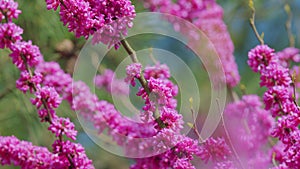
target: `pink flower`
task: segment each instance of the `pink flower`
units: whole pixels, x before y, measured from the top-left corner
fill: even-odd
[[[95,33],[93,37],[92,42],[94,44],[101,42],[104,44],[108,45],[108,49],[109,48],[114,45],[115,49],[118,49],[120,45],[120,40],[122,39],[122,35],[125,36],[127,35],[127,29],[132,27],[133,26],[133,22],[132,22],[135,16],[135,11],[134,7],[129,0],[123,0],[113,1],[105,0],[101,3],[96,2],[98,1],[89,0],[91,8],[96,15],[97,16],[103,16],[104,21],[104,25],[100,28]]]
[[[150,77],[152,77],[156,79],[158,78],[167,79],[171,77],[170,71],[168,66],[165,64],[160,64],[158,63],[153,66],[146,66],[144,72],[145,79],[150,79]]]
[[[120,34],[127,35],[127,27],[132,27],[132,21],[135,16],[135,11],[134,7],[129,0],[120,0],[116,1],[104,0],[100,2],[92,0],[67,0],[63,1],[55,0],[46,0],[47,5],[47,9],[52,9],[57,10],[58,6],[60,6],[60,12],[61,20],[68,28],[70,32],[74,32],[77,37],[83,36],[87,39],[91,35],[95,35],[92,41],[95,45],[95,43],[101,42],[110,46],[114,45],[116,50],[120,44]]]
[[[203,161],[208,162],[209,159],[211,159],[214,161],[223,160],[227,159],[230,154],[231,156],[231,151],[223,138],[218,138],[216,139],[212,138],[208,138],[200,147],[200,149],[198,153],[197,154]]]
[[[292,47],[288,47],[286,48],[281,51],[276,53],[277,56],[282,66],[287,67],[289,66],[289,63],[287,62],[292,61],[297,63],[300,62],[300,53],[299,55],[300,50],[296,48]]]
[[[62,71],[58,71],[55,73],[50,75],[44,76],[43,83],[45,85],[51,87],[55,87],[56,91],[60,94],[62,93],[63,89],[69,87],[67,86],[72,85],[72,78],[70,74],[67,74]]]
[[[77,131],[75,129],[75,125],[68,119],[70,118],[57,118],[53,119],[51,124],[50,125],[48,129],[53,133],[54,133],[57,138],[60,135],[65,135],[70,138],[74,140],[76,140]]]
[[[16,8],[18,8],[18,3],[13,1],[14,0],[1,0],[0,3],[0,20],[2,21],[3,19],[7,19],[8,21],[12,21],[13,18],[18,18],[18,15],[22,12]]]
[[[116,79],[115,74],[112,70],[108,69],[106,69],[102,75],[97,75],[94,79],[95,86],[100,89],[102,88],[106,89],[107,92],[115,94],[127,95],[129,94],[129,90],[128,86],[124,81],[124,79]]]
[[[40,108],[43,103],[45,103],[48,109],[51,109],[56,108],[60,105],[61,101],[62,101],[60,97],[56,91],[53,87],[43,86],[45,87],[38,87],[38,88],[35,94],[36,97],[30,100],[34,106],[35,104],[37,108]]]
[[[216,164],[214,168],[215,169],[237,169],[234,164],[233,161],[227,160],[226,161],[218,162]]]
[[[61,4],[60,5],[60,11],[59,13],[61,17],[61,20],[65,26],[67,26],[70,32],[74,32],[77,38],[78,37],[82,36],[86,38],[88,38],[90,34],[92,34],[99,29],[104,26],[104,15],[99,15],[97,16],[92,10],[92,6],[91,8],[90,3],[84,0],[68,0],[66,1],[59,1],[63,3]]]
[[[290,133],[290,137],[292,144],[287,147],[285,147],[282,158],[283,158],[284,162],[282,164],[287,168],[293,168],[298,169],[300,164],[300,145],[300,133],[299,129]]]
[[[135,80],[135,78],[140,78],[140,77],[142,66],[140,63],[135,63],[131,64],[126,67],[126,71],[127,77],[125,78],[125,82],[129,83],[130,82],[132,86],[135,86],[136,85]]]
[[[56,154],[51,153],[48,149],[44,147],[40,147],[32,145],[32,143],[25,141],[21,141],[16,138],[17,137],[12,136],[8,136],[6,137],[0,136],[0,164],[3,165],[13,165],[19,166],[22,168],[38,168],[43,169],[54,168],[63,169],[61,168],[66,168],[70,165],[64,161],[61,161],[58,155]]]
[[[246,152],[249,156],[248,159],[257,151],[258,151],[266,144],[268,140],[269,134],[274,124],[274,120],[271,115],[269,111],[264,110],[262,107],[262,103],[257,95],[244,95],[241,100],[233,103],[228,104],[226,108],[224,113],[225,117],[226,125],[230,134],[236,149],[242,152]]]
[[[36,67],[35,71],[40,73],[44,75],[52,74],[56,74],[55,73],[63,71],[60,67],[60,65],[56,62],[42,62],[40,63],[36,66]]]
[[[183,119],[182,115],[178,113],[178,112],[171,108],[162,107],[159,112],[160,112],[161,116],[161,120],[163,121],[166,126],[166,128],[172,129],[175,132],[180,132],[180,131],[183,127]]]
[[[79,144],[70,142],[69,140],[65,141],[56,140],[53,144],[52,146],[53,150],[53,152],[58,154],[60,158],[61,161],[67,161],[69,167],[71,165],[68,160],[68,158],[71,158],[72,160],[72,167],[75,168],[90,169],[94,169],[92,162],[86,155],[84,148]]]
[[[284,116],[278,117],[277,123],[275,127],[273,129],[271,133],[271,136],[279,138],[279,139],[283,144],[288,145],[294,144],[290,136],[290,135],[293,131],[297,131],[297,126],[299,125],[299,121],[295,120],[295,118],[294,116],[286,115],[288,116]]]
[[[134,16],[125,16],[121,18],[116,19],[118,20],[113,20],[112,23],[106,24],[96,32],[93,34],[92,43],[93,44],[97,44],[100,42],[101,42],[106,45],[108,45],[108,48],[111,48],[113,45],[115,49],[118,49],[120,47],[121,43],[120,41],[122,40],[123,36],[127,36],[127,29],[133,27],[133,22]]]
[[[202,0],[179,0],[175,2],[170,0],[145,0],[144,6],[152,11],[156,11],[164,13],[168,13],[187,20],[191,22],[199,28],[208,36],[217,52],[220,57],[223,68],[225,72],[226,78],[226,82],[229,86],[233,87],[237,85],[240,79],[236,63],[235,62],[233,54],[234,50],[234,47],[226,26],[222,19],[223,19],[223,9],[213,0],[204,1]],[[174,24],[175,30],[180,31],[185,33],[191,30],[184,30],[184,28],[181,28],[179,24],[172,20],[170,21]],[[190,44],[193,44],[193,42],[196,38],[194,33],[191,34],[194,35],[189,37]]]
[[[275,63],[268,65],[265,69],[261,70],[261,80],[260,84],[261,86],[265,86],[269,88],[275,86],[275,85],[288,87],[291,85],[292,81],[292,80],[289,74],[289,70],[288,69],[281,66],[282,65],[274,64]]]
[[[20,76],[21,76],[16,82],[16,87],[22,91],[24,93],[25,93],[29,90],[31,94],[34,90],[34,87],[41,83],[42,79],[42,75],[40,73],[36,73],[31,77],[28,71],[23,71]]]
[[[154,156],[146,158],[142,158],[136,159],[136,163],[129,168],[134,169],[149,169],[147,168],[156,169],[167,169],[171,166],[177,169],[195,169],[195,168],[191,162],[192,159],[193,161],[193,155],[196,155],[199,149],[198,142],[192,139],[187,137],[181,136],[173,137],[177,135],[170,130],[165,130],[164,128],[161,132],[167,136],[160,137],[168,140],[160,140],[163,141],[168,141],[166,143],[170,145],[175,144],[175,146],[171,148],[167,151],[159,155]]]
[[[90,4],[91,8],[94,13],[96,13],[96,16],[100,16],[103,15],[104,20],[105,24],[109,24],[119,19],[121,19],[124,17],[135,17],[135,9],[130,0],[119,0],[117,1],[105,0],[100,3],[97,1],[92,0],[88,0]]]
[[[38,111],[39,116],[41,120],[41,122],[42,122],[46,121],[48,117],[49,114],[51,118],[52,117],[53,117],[57,118],[55,110],[51,109],[47,109],[43,108],[39,110]]]
[[[271,111],[274,116],[278,114],[280,112],[285,114],[286,113],[291,112],[288,110],[294,110],[295,106],[294,108],[293,103],[291,99],[292,98],[292,94],[288,89],[283,86],[275,86],[271,88],[266,92],[265,93],[263,97],[265,105],[266,105],[265,109],[268,110],[272,109],[271,110]]]
[[[16,43],[12,44],[10,48],[12,52],[10,55],[11,59],[12,57],[13,62],[21,71],[26,70],[26,65],[28,65],[28,68],[34,67],[40,63],[42,60],[43,62],[43,58],[40,52],[38,47],[34,45],[33,46],[31,41],[27,42],[23,42],[17,41]]]
[[[17,41],[23,40],[22,39],[21,34],[23,33],[23,29],[19,27],[13,23],[3,23],[5,24],[0,24],[0,48],[6,48],[4,47],[10,48],[11,45]]]
[[[249,50],[248,56],[249,58],[247,64],[248,62],[248,64],[254,72],[259,72],[263,70],[272,62],[276,61],[275,53],[274,49],[272,49],[266,45],[258,45],[250,51]]]
[[[61,0],[46,0],[47,8],[48,10],[52,9],[57,10],[57,9],[61,2],[59,1]]]

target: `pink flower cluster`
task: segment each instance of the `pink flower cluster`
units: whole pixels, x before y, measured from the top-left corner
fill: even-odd
[[[212,138],[208,138],[203,144],[198,153],[199,154],[201,159],[205,162],[208,162],[210,158],[211,159],[214,161],[224,160],[228,159],[228,156],[231,155],[231,151],[230,149],[223,138],[214,139]]]
[[[140,78],[140,75],[142,71],[142,65],[139,63],[133,63],[126,67],[126,73],[127,75],[125,79],[125,82],[129,83],[129,81],[131,85],[134,86],[136,85],[135,80],[135,78]]]
[[[300,156],[299,152],[300,148],[297,143],[299,139],[298,134],[299,136],[300,131],[298,127],[300,123],[300,115],[299,106],[297,105],[296,98],[295,85],[293,85],[293,80],[290,74],[288,66],[288,61],[297,61],[296,57],[297,57],[299,51],[292,48],[288,48],[283,51],[276,54],[275,53],[274,49],[269,48],[267,45],[259,45],[253,49],[249,53],[249,58],[248,63],[252,70],[261,74],[261,80],[260,84],[268,89],[265,93],[263,97],[265,105],[265,109],[270,111],[273,117],[277,118],[276,124],[271,133],[272,136],[278,138],[280,142],[284,143],[283,157],[279,162],[281,168],[299,168],[299,164]]]
[[[262,103],[257,95],[244,95],[241,100],[228,104],[225,111],[225,115],[226,126],[235,149],[241,159],[243,164],[249,168],[268,168],[271,163],[270,152],[270,148],[268,145],[268,141],[272,128],[274,125],[274,120],[271,115],[269,111],[264,110],[262,107]]]
[[[41,169],[55,169],[76,168],[80,168],[84,169],[91,168],[89,161],[85,161],[86,158],[84,148],[80,144],[72,143],[69,141],[63,141],[62,143],[58,139],[53,145],[53,152],[49,152],[47,148],[32,145],[32,143],[25,141],[21,141],[16,138],[17,137],[11,136],[6,137],[0,136],[0,165],[10,165],[21,166],[22,169],[36,168]],[[70,154],[74,155],[72,162],[72,166],[70,166],[69,160],[64,157]]]
[[[1,49],[5,48],[9,48],[12,44],[12,42],[18,41],[22,39],[21,34],[23,33],[23,29],[19,27],[13,23],[5,23],[1,26],[0,31],[0,47]],[[5,38],[5,37],[9,37],[10,38]]]
[[[282,65],[282,66],[287,67],[288,67],[291,61],[297,63],[299,63],[300,61],[300,50],[294,47],[288,47],[283,50],[276,53],[277,56]]]
[[[177,86],[170,80],[170,72],[167,65],[158,63],[153,66],[147,66],[144,71],[150,93],[145,92],[147,91],[141,86],[137,95],[142,97],[145,101],[145,105],[141,114],[141,119],[145,122],[155,122],[154,126],[157,133],[154,137],[154,143],[151,147],[156,147],[157,151],[163,153],[148,158],[136,159],[136,164],[131,166],[132,169],[141,168],[151,168],[155,169],[162,168],[168,168],[172,166],[177,169],[194,169],[195,167],[191,162],[196,155],[203,160],[208,161],[210,157],[220,160],[226,159],[226,157],[230,155],[230,151],[224,140],[222,141],[211,138],[207,140],[200,146],[198,141],[183,135],[180,132],[183,127],[183,123],[182,115],[178,113],[176,109],[177,105],[176,99],[174,99],[178,92]],[[160,125],[157,120],[159,118],[164,125]],[[128,69],[134,66],[136,65],[134,64],[127,66]]]
[[[33,93],[34,91],[34,86],[38,86],[42,81],[42,75],[36,71],[32,77],[28,71],[23,71],[22,73],[21,71],[20,77],[16,82],[16,87],[24,93],[26,93],[29,89],[30,93]]]
[[[147,93],[146,88],[140,88],[138,95],[142,97],[145,101],[141,118],[144,123],[138,123],[132,122],[129,118],[125,117],[115,109],[113,105],[105,101],[99,101],[97,97],[89,91],[89,89],[83,82],[74,82],[73,86],[56,83],[61,80],[64,74],[56,75],[55,78],[49,78],[48,84],[55,84],[54,87],[61,89],[59,92],[64,98],[69,101],[73,109],[78,112],[88,120],[92,122],[97,129],[101,132],[107,127],[108,132],[117,143],[125,148],[125,152],[129,154],[142,155],[154,153],[152,147],[156,147],[154,151],[160,151],[164,154],[157,155],[149,158],[137,159],[136,165],[131,166],[134,168],[166,168],[173,164],[176,168],[194,168],[191,162],[193,155],[201,156],[197,142],[187,137],[180,134],[180,130],[183,124],[182,117],[176,110],[177,104],[175,97],[178,92],[177,86],[167,79],[171,77],[167,65],[157,65],[151,67],[145,68],[145,75],[149,89],[151,93]],[[94,29],[86,31],[78,31],[83,33],[77,33],[77,31],[86,27],[80,27],[81,23],[73,24],[72,18],[62,16],[64,24],[68,24],[71,31],[74,31],[77,36],[93,34]],[[136,78],[140,78],[141,65],[137,64],[127,66],[127,81],[131,82]],[[48,7],[56,9],[60,4],[61,8],[61,13],[68,12],[66,7],[62,7],[63,4],[58,1],[47,1]],[[46,74],[45,78],[61,70],[51,70],[47,74],[47,66],[40,66],[45,68],[38,69],[41,74]],[[100,86],[105,85],[108,81],[104,76],[94,80],[99,82]],[[204,151],[205,149],[215,147],[211,145],[202,148],[203,152],[212,156],[215,152],[210,150]],[[107,28],[114,34],[114,27],[107,22],[103,29]],[[108,6],[114,3],[119,3],[116,1],[104,1],[102,5]],[[153,137],[150,141],[135,141],[140,138],[148,138]],[[158,124],[156,118],[159,118],[163,124],[163,128]],[[101,11],[109,8],[103,8],[97,12],[104,14],[108,11]],[[90,19],[82,18],[82,22],[89,22]],[[153,164],[153,159],[159,160],[159,163]],[[81,16],[80,10],[74,10]],[[93,1],[89,1],[90,5],[93,5]],[[104,40],[103,43],[108,44],[108,41]],[[146,153],[152,148],[152,152]],[[226,144],[225,142],[216,145]],[[120,1],[121,4],[126,1]],[[74,4],[83,2],[79,1]],[[173,149],[174,146],[179,148]],[[156,164],[157,167],[151,166]],[[97,31],[101,33],[103,30]],[[155,118],[155,114],[159,116]],[[223,164],[218,165],[223,167]],[[81,5],[82,9],[84,5]]]
[[[103,74],[95,76],[94,81],[96,87],[100,89],[103,88],[108,92],[112,94],[128,95],[129,94],[129,90],[128,86],[124,81],[124,79],[117,79],[115,74],[112,70],[108,69],[106,69],[103,73]]]
[[[289,73],[294,77],[294,81],[293,82],[296,88],[299,88],[300,86],[300,71],[299,66],[292,64],[293,63],[299,63],[300,61],[300,50],[296,48],[292,47],[288,47],[281,51],[276,53],[277,56],[281,65],[284,67],[289,67],[293,65],[293,66]]]
[[[175,2],[171,0],[145,0],[145,7],[153,11],[157,11],[174,15],[187,20],[191,22],[197,26],[201,30],[205,33],[212,42],[221,60],[223,68],[225,72],[226,76],[226,81],[229,86],[233,87],[237,85],[240,79],[237,66],[235,62],[233,54],[234,50],[233,43],[228,32],[225,24],[222,19],[223,19],[223,11],[221,7],[213,0],[179,0]],[[185,33],[189,30],[181,30]],[[173,24],[176,25],[176,23]],[[180,29],[181,28],[175,28]]]
[[[55,169],[53,168],[60,169],[67,168],[68,166],[68,162],[66,161],[62,161],[58,155],[58,154],[53,153],[49,152],[47,148],[43,147],[40,147],[32,145],[32,143],[25,141],[21,141],[16,138],[17,137],[11,136],[6,137],[0,136],[0,161],[1,165],[11,165],[20,166],[24,169],[32,168],[47,169]]]
[[[160,129],[152,115],[148,115],[148,120],[144,119],[145,114],[155,110],[155,105],[145,93],[143,99],[149,100],[147,113],[145,109],[141,116],[143,123],[132,122],[129,118],[124,116],[115,109],[113,105],[105,101],[100,101],[95,95],[91,93],[87,85],[82,82],[74,82],[65,87],[56,85],[55,88],[63,89],[60,93],[64,99],[68,100],[72,106],[72,108],[88,120],[93,123],[96,129],[101,133],[104,129],[108,129],[108,132],[111,136],[120,146],[124,147],[126,154],[130,156],[142,157],[160,152],[161,154],[146,158],[136,159],[137,162],[130,168],[168,168],[171,164],[179,168],[194,168],[191,162],[195,155],[200,157],[204,153],[207,155],[214,156],[215,151],[205,150],[214,147],[214,144],[201,148],[197,141],[182,135],[179,132],[183,125],[182,117],[176,110],[176,100],[172,96],[177,94],[177,89],[172,82],[168,80],[170,73],[166,65],[157,65],[145,68],[145,76],[149,77],[148,82],[153,81],[153,85],[149,85],[151,90],[170,98],[160,104],[159,113],[161,113],[161,119],[167,128]],[[45,79],[60,70],[59,65],[45,62],[39,65],[37,69],[43,74],[45,74]],[[62,75],[52,79],[46,83],[53,84],[58,84],[54,81],[59,81],[66,76]],[[226,146],[224,142],[220,142],[219,146]],[[157,163],[153,163],[154,159]],[[159,69],[154,69],[155,66]],[[227,154],[224,151],[224,156]],[[143,91],[141,87],[140,92]]]
[[[5,137],[1,138],[0,148],[1,147],[0,160],[3,165],[10,164],[12,163],[20,166],[23,168],[64,168],[68,167],[73,168],[81,167],[88,168],[93,168],[91,160],[89,160],[85,154],[83,147],[70,141],[63,142],[63,135],[64,135],[74,140],[76,139],[77,132],[73,123],[67,118],[58,117],[56,114],[55,108],[59,107],[62,100],[54,87],[42,83],[46,82],[42,73],[37,71],[31,71],[44,62],[38,47],[34,45],[33,46],[31,41],[27,42],[22,41],[21,35],[23,30],[11,22],[11,17],[16,18],[18,13],[21,13],[16,9],[18,4],[11,0],[4,1],[7,5],[3,5],[3,1],[1,1],[1,12],[4,13],[4,18],[7,23],[1,23],[0,25],[1,35],[3,39],[1,41],[1,48],[7,47],[11,50],[11,54],[9,55],[12,59],[12,61],[21,72],[21,76],[17,81],[16,85],[24,94],[28,91],[34,94],[34,98],[31,99],[32,104],[36,106],[41,121],[50,123],[49,129],[57,138],[55,145],[59,151],[54,151],[53,153],[49,153],[47,149],[33,146],[29,143],[20,141],[13,137]]]
[[[22,12],[16,8],[18,8],[18,3],[11,0],[3,0],[1,1],[0,2],[0,20],[2,21],[4,18],[6,21],[7,22],[11,22],[13,18],[18,18],[18,15]]]
[[[174,97],[178,94],[178,88],[170,79],[169,81],[170,75],[169,69],[166,64],[159,65],[161,64],[157,64],[153,67],[157,67],[159,69],[156,69],[151,66],[145,68],[145,75],[150,92],[151,93],[147,93],[145,89],[141,86],[137,94],[137,95],[142,97],[145,101],[145,105],[143,106],[143,110],[142,114],[145,120],[145,116],[149,118],[146,119],[149,121],[155,120],[153,115],[157,110],[161,114],[161,118],[166,120],[165,123],[167,127],[173,127],[175,133],[178,133],[182,127],[183,122],[182,117],[176,110],[177,105],[177,101]],[[165,68],[164,71],[158,71],[161,67]],[[131,65],[127,66],[130,67]]]
[[[121,38],[120,34],[127,35],[127,27],[132,27],[132,21],[135,16],[135,11],[134,7],[129,0],[120,0],[116,1],[106,0],[101,1],[93,0],[46,0],[47,5],[47,9],[52,9],[56,10],[60,5],[60,12],[61,20],[68,28],[70,32],[74,32],[77,37],[83,36],[87,39],[91,35],[95,35],[93,42],[95,43],[102,42],[110,46],[114,44],[116,48],[118,48],[120,39]]]
[[[159,168],[165,169],[169,168],[171,166],[176,169],[194,169],[196,168],[192,165],[191,161],[194,157],[192,156],[197,153],[199,148],[198,145],[197,141],[194,140],[187,137],[181,137],[178,141],[171,150],[166,151],[165,153],[147,158],[136,159],[136,164],[133,165],[129,168],[134,169],[146,169],[150,168],[155,169],[161,169]],[[170,137],[174,139],[174,133],[171,133]],[[173,142],[175,141],[173,140],[168,140]]]

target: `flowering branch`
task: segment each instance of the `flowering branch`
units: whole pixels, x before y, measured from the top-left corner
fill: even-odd
[[[139,63],[136,53],[130,45],[125,39],[122,39],[121,42],[122,45],[126,51],[130,56],[133,63]],[[146,79],[145,79],[143,74],[141,73],[139,78],[137,78],[141,84],[143,88],[144,88],[148,95],[150,94],[150,90],[147,83]]]
[[[224,13],[222,7],[217,4],[215,0],[203,0],[199,1],[195,0],[182,0],[178,1],[166,0],[144,0],[144,6],[150,10],[150,11],[166,13],[176,16],[192,23],[207,36],[214,46],[218,55],[220,58],[222,65],[224,71],[226,76],[226,82],[230,87],[234,87],[240,82],[240,78],[236,62],[233,54],[234,52],[234,46],[229,33],[227,29],[226,25],[223,20],[223,15]],[[191,30],[185,28],[181,28],[180,23],[176,21],[169,21],[173,24],[179,26],[176,30],[178,30],[183,34],[185,34]],[[195,41],[194,36],[188,36],[188,40],[193,46],[193,41]]]
[[[157,129],[155,124],[155,130],[150,132],[150,135],[140,132],[143,126],[130,123],[124,118],[108,103],[103,101],[98,102],[97,98],[92,95],[87,94],[87,89],[79,89],[74,87],[81,92],[76,92],[73,98],[72,107],[75,110],[80,110],[81,113],[86,113],[95,112],[95,114],[86,115],[102,132],[103,128],[103,123],[106,123],[113,137],[119,145],[126,145],[123,139],[119,139],[120,135],[129,135],[134,138],[154,136],[159,139],[168,140],[161,142],[154,142],[159,145],[170,146],[164,144],[169,143],[175,147],[162,154],[150,158],[138,159],[136,164],[131,168],[167,168],[171,166],[175,168],[195,168],[191,163],[193,153],[206,161],[211,158],[214,160],[219,159],[226,160],[226,153],[228,149],[224,140],[220,139],[216,140],[212,139],[208,139],[199,153],[197,144],[198,142],[180,134],[180,130],[182,127],[182,116],[176,110],[177,103],[174,97],[178,92],[178,88],[169,80],[170,74],[167,66],[158,64],[152,67],[148,67],[144,72],[144,78],[141,72],[141,65],[138,61],[135,52],[125,40],[120,42],[133,60],[133,64],[126,68],[129,82],[134,86],[135,83],[133,79],[137,78],[140,82],[142,86],[137,95],[142,97],[145,101],[143,116],[145,115],[157,112],[161,112],[161,119],[167,127]],[[237,67],[232,56],[233,46],[224,24],[221,20],[222,12],[215,2],[210,2],[207,9],[204,10],[197,4],[200,8],[207,15],[211,14],[212,9],[217,9],[218,20],[209,26],[220,26],[220,33],[224,33],[227,35],[224,38],[228,43],[219,50],[220,54],[225,49],[230,51],[225,54],[223,59],[224,63],[229,62],[231,66],[234,70],[225,70],[228,77],[228,84],[234,87],[239,80],[239,76],[237,72]],[[75,31],[75,35],[78,29],[82,29],[83,27],[64,15],[61,15],[63,22],[70,24],[68,27],[72,27],[71,31]],[[48,9],[52,8],[56,10],[60,3],[54,2],[49,0],[47,3]],[[101,12],[103,16],[119,18],[116,14],[124,12],[108,13],[105,11]],[[109,4],[102,8],[107,9],[112,6],[112,9],[116,9],[113,5],[115,1],[108,1]],[[89,7],[98,9],[100,7],[94,6],[93,1],[85,1]],[[101,105],[97,107],[90,106],[89,101],[93,101]],[[92,18],[83,18],[79,20],[87,21]],[[161,161],[161,162],[153,164],[154,159]],[[82,11],[76,11],[78,15],[82,15]],[[219,41],[219,38],[214,38],[215,42]],[[61,13],[69,12],[62,9]],[[214,152],[214,149],[221,149],[217,152]],[[94,33],[85,33],[86,36]],[[129,139],[128,143],[135,142]],[[115,36],[107,36],[110,38],[115,38]],[[164,165],[164,160],[169,163]],[[152,148],[154,143],[150,144]],[[87,11],[92,12],[89,8]],[[202,26],[206,26],[205,22]],[[212,5],[213,8],[208,8]],[[107,44],[105,40],[103,43]],[[72,6],[75,4],[69,4]],[[105,25],[110,23],[103,24]]]
[[[255,25],[255,9],[253,0],[249,0],[249,6],[251,10],[252,14],[252,17],[250,19],[250,23],[251,27],[253,30],[256,36],[260,43],[261,44],[263,45],[263,43],[264,45],[263,34],[261,35],[259,34],[257,29]]]
[[[276,126],[272,129],[271,136],[279,139],[283,143],[284,147],[283,157],[280,161],[280,167],[294,168],[300,166],[298,165],[299,157],[299,153],[295,150],[299,149],[299,145],[294,143],[299,142],[299,135],[300,131],[298,127],[300,123],[298,119],[300,115],[299,106],[298,106],[294,96],[295,94],[295,85],[293,76],[290,75],[288,66],[287,62],[291,60],[294,56],[299,54],[299,51],[294,52],[293,48],[286,48],[289,50],[285,50],[279,53],[275,54],[275,50],[271,48],[266,45],[259,45],[248,53],[249,58],[248,63],[254,72],[259,72],[261,76],[261,80],[260,85],[267,87],[268,90],[264,93],[264,97],[265,109],[270,111],[273,117],[276,118]],[[284,56],[282,59],[282,55]],[[296,153],[289,153],[294,152]]]
[[[122,46],[124,47],[126,51],[130,56],[133,63],[139,63],[136,53],[134,50],[126,40],[127,39],[122,39],[121,42]],[[147,81],[144,76],[143,73],[140,73],[139,77],[137,77],[137,78],[144,89],[148,95],[149,97],[151,94],[151,92],[148,86]],[[158,110],[158,105],[156,100],[156,109],[153,115],[156,121],[160,127],[160,128],[164,128],[166,127],[162,120],[161,120],[159,111]]]
[[[58,138],[53,145],[53,154],[49,153],[43,152],[44,158],[53,159],[54,156],[60,157],[55,161],[61,165],[59,168],[66,168],[64,167],[75,168],[79,167],[93,168],[92,164],[85,154],[84,150],[80,144],[78,144],[63,140],[63,134],[73,140],[76,140],[77,132],[73,123],[67,118],[62,118],[57,116],[55,110],[60,104],[62,101],[57,92],[54,88],[48,85],[41,85],[44,77],[39,71],[32,72],[34,68],[43,62],[43,58],[37,46],[33,45],[31,41],[25,43],[22,39],[23,30],[12,22],[12,18],[17,18],[19,13],[22,13],[17,9],[18,4],[12,0],[8,0],[6,1],[0,1],[0,7],[1,11],[0,16],[1,21],[4,17],[7,22],[0,24],[0,35],[2,36],[0,42],[0,48],[9,48],[11,51],[10,57],[12,58],[12,61],[21,72],[20,78],[16,81],[16,86],[25,94],[29,89],[30,93],[34,93],[35,97],[31,99],[31,103],[36,106],[41,122],[47,121],[50,124],[48,128]],[[15,160],[20,160],[13,162],[16,164],[26,168],[36,168],[43,167],[48,164],[41,161],[39,163],[33,164],[29,167],[27,163],[22,163],[22,159],[14,159],[14,153],[7,155],[0,153],[0,158],[7,158],[9,159],[1,164],[9,164]],[[19,142],[15,138],[11,138],[7,137],[8,142]],[[27,150],[33,149],[37,149],[39,148],[27,146]],[[50,167],[56,168],[54,164]]]

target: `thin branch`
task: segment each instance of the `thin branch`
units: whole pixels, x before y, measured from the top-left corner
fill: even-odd
[[[126,40],[125,38],[122,38],[121,43],[124,48],[126,51],[130,56],[133,63],[139,63],[137,56],[135,51]],[[144,73],[141,73],[139,78],[138,79],[140,83],[144,89],[149,97],[151,92],[148,86],[148,84],[143,74]],[[164,128],[166,127],[162,120],[161,120],[159,112],[157,108],[153,115],[156,121],[160,127],[160,128]]]
[[[122,46],[124,47],[126,51],[130,56],[133,63],[139,63],[136,53],[134,50],[126,40],[127,39],[122,39],[121,42]],[[146,79],[145,79],[143,74],[141,72],[140,78],[138,78],[139,81],[142,86],[145,90],[148,95],[150,94],[150,90],[147,83]]]
[[[253,0],[249,0],[249,6],[251,10],[252,14],[252,17],[250,19],[250,23],[251,27],[253,30],[256,36],[256,37],[260,43],[261,44],[263,45],[264,43],[264,41],[262,37],[263,35],[262,36],[259,34],[257,29],[255,25],[255,9]]]

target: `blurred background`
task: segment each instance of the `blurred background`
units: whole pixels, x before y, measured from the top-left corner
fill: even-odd
[[[58,12],[51,11],[47,11],[45,2],[42,0],[18,0],[19,8],[23,11],[16,22],[24,29],[24,40],[32,40],[34,44],[38,45],[46,61],[58,61],[65,71],[71,73],[78,54],[85,43],[85,39],[82,38],[76,39],[73,34],[68,32],[59,19]],[[51,149],[51,145],[54,139],[53,135],[47,131],[48,124],[44,124],[40,123],[35,109],[29,101],[31,96],[29,94],[25,95],[15,88],[15,82],[19,76],[19,72],[11,62],[8,51],[1,50],[0,69],[0,134],[5,136],[14,135],[20,139],[30,141],[36,145],[45,146]],[[249,24],[250,13],[247,0],[218,0],[218,2],[224,9],[224,19],[229,31],[235,46],[235,55],[238,65],[241,77],[241,84],[245,84],[247,93],[262,93],[263,89],[259,87],[257,75],[251,72],[246,63],[247,55],[248,51],[258,44],[253,32]],[[264,32],[264,38],[266,43],[277,51],[281,50],[289,45],[288,35],[285,26],[288,17],[284,9],[284,4],[289,3],[293,14],[292,27],[292,31],[296,39],[296,47],[299,47],[298,37],[300,37],[300,1],[292,0],[274,0],[270,1],[264,0],[255,0],[256,14],[256,24],[259,32]],[[78,136],[78,140],[86,149],[88,155],[97,169],[126,169],[133,162],[127,159],[110,154],[94,144],[86,135],[80,127],[75,113],[71,111],[68,104],[64,102],[57,111],[60,116],[65,116],[69,117],[74,121],[79,132]],[[146,11],[143,7],[142,1],[138,0],[132,0],[137,12],[141,12]],[[104,90],[97,93],[102,99],[110,100],[109,95]],[[168,38],[165,38],[160,44],[168,44]],[[237,93],[242,93],[238,86],[236,89]],[[118,61],[118,57],[112,57],[112,60]],[[4,167],[0,166],[0,168],[18,168],[16,167]],[[104,67],[110,67],[109,62]]]

